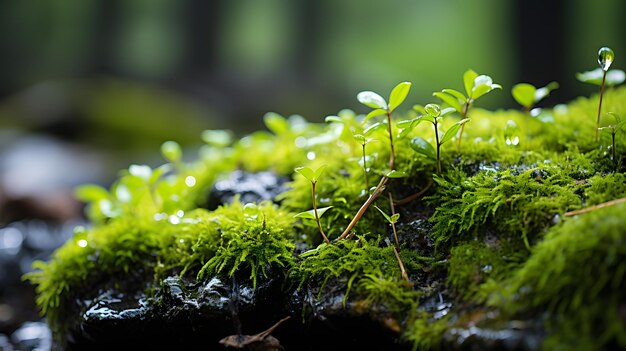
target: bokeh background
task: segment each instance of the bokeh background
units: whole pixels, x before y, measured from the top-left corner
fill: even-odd
[[[131,163],[160,164],[159,145],[166,140],[174,140],[186,147],[185,157],[193,158],[203,129],[233,129],[238,136],[262,128],[262,116],[270,110],[284,115],[299,114],[315,122],[344,108],[366,111],[354,98],[360,90],[374,90],[386,95],[396,83],[407,80],[414,83],[408,102],[425,104],[434,101],[430,93],[445,88],[462,89],[462,73],[469,68],[490,75],[505,88],[480,100],[480,105],[487,108],[517,108],[509,93],[512,85],[521,81],[540,86],[556,80],[562,86],[541,104],[549,106],[598,91],[596,87],[576,82],[574,73],[597,68],[596,53],[601,46],[611,46],[616,53],[615,68],[626,68],[626,1],[620,0],[436,0],[339,0],[106,0],[0,1],[0,350],[5,342],[20,345],[15,336],[25,327],[30,335],[46,333],[45,324],[22,324],[39,318],[33,304],[32,288],[20,280],[34,259],[44,259],[70,235],[74,225],[81,223],[82,206],[72,198],[72,187],[88,182],[109,186],[119,170]]]

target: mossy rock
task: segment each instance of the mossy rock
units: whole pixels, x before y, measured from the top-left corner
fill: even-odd
[[[266,116],[267,130],[232,141],[224,131],[210,131],[197,161],[183,164],[169,148],[168,163],[155,169],[136,165],[123,172],[111,189],[84,187],[77,193],[89,202],[88,213],[94,226],[77,229],[75,237],[58,250],[48,263],[38,262],[27,278],[37,286],[38,304],[53,329],[58,348],[93,346],[111,333],[127,343],[135,337],[139,346],[153,342],[179,346],[202,341],[208,347],[219,347],[218,340],[230,334],[256,334],[287,315],[292,317],[272,333],[288,348],[337,350],[356,345],[372,349],[553,349],[580,350],[625,349],[626,203],[621,203],[626,196],[626,138],[620,130],[613,146],[607,133],[595,143],[595,117],[599,97],[593,95],[547,111],[552,118],[539,120],[519,111],[472,110],[460,148],[450,143],[441,146],[442,173],[436,174],[436,162],[411,148],[411,139],[420,136],[428,142],[433,131],[424,123],[408,131],[394,129],[395,174],[388,179],[390,153],[387,130],[345,109],[325,124],[310,123],[299,117]],[[238,179],[232,172],[265,172],[291,180],[279,194],[253,199],[258,203],[245,203],[237,197],[206,208],[211,190],[222,179]],[[314,207],[311,183],[293,171],[298,166],[318,167],[326,164],[324,175],[315,182],[315,206],[332,207],[319,219],[320,226],[332,241],[323,244],[316,221],[294,217]],[[626,87],[607,90],[602,108],[626,116]],[[510,120],[520,126],[515,144],[503,130]],[[352,135],[366,133],[376,141],[363,146]],[[398,243],[389,222],[374,206],[393,217]],[[111,312],[108,319],[96,319],[98,309]],[[451,116],[441,123],[446,128],[459,120]]]

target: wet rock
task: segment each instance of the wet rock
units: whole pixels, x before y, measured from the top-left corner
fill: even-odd
[[[467,328],[451,328],[444,336],[444,340],[448,343],[456,350],[466,350],[470,351],[477,350],[527,351],[539,350],[542,342],[542,335],[541,331],[534,328],[521,322],[512,321],[499,328],[484,328],[476,326],[472,326]]]
[[[3,334],[0,334],[0,351],[12,351],[14,350],[13,346],[10,341],[9,337]]]
[[[285,185],[289,178],[279,176],[272,172],[265,172],[251,173],[238,170],[231,173],[228,178],[216,182],[210,191],[207,206],[208,209],[214,209],[223,204],[230,203],[236,195],[239,195],[241,203],[257,203],[261,201],[268,200],[274,201],[278,195],[287,190]]]
[[[25,323],[11,335],[11,340],[16,349],[28,351],[49,351],[52,347],[52,334],[47,324],[43,322],[29,322]]]

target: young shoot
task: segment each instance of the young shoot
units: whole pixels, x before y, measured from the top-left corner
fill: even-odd
[[[622,127],[626,122],[622,122],[618,115],[612,112],[610,112],[603,116],[602,121],[602,126],[598,128],[598,131],[606,131],[610,132],[611,136],[611,142],[612,160],[617,164],[616,154],[615,147],[615,138],[616,134]]]
[[[613,62],[615,57],[613,50],[607,47],[601,47],[598,52],[598,63],[601,67],[595,70],[582,73],[577,73],[576,77],[580,81],[596,85],[600,85],[600,93],[597,116],[596,131],[596,142],[599,142],[599,134],[601,111],[605,85],[614,85],[621,84],[625,78],[624,72],[620,70],[613,70],[609,71],[609,68]]]
[[[461,119],[463,120],[467,119],[469,109],[478,98],[496,89],[501,89],[502,87],[498,84],[493,83],[492,78],[486,75],[481,75],[470,69],[464,73],[463,79],[466,95],[454,89],[444,89],[440,92],[434,92],[433,95],[441,99],[441,100],[449,105],[461,115]],[[460,128],[460,131],[458,137],[458,147],[460,148],[464,127],[464,123]]]
[[[361,134],[358,134],[354,135],[355,140],[362,146],[362,163],[364,174],[365,188],[368,192],[370,188],[368,178],[368,172],[366,152],[366,145],[371,142],[377,141],[376,139],[368,138]]]
[[[545,86],[541,88],[537,88],[529,83],[521,83],[517,84],[512,88],[511,92],[513,97],[523,108],[525,112],[529,114],[533,106],[543,99],[549,96],[550,92],[559,88],[559,84],[556,82],[551,82]]]
[[[323,165],[314,171],[308,167],[299,167],[294,170],[312,183],[312,195],[313,209],[308,211],[303,212],[296,214],[295,218],[310,219],[315,220],[320,233],[327,244],[330,244],[330,242],[323,230],[320,223],[320,217],[328,210],[333,207],[332,206],[321,208],[317,208],[316,201],[316,184],[320,178],[323,172],[327,165]]]
[[[452,125],[447,131],[443,132],[440,126],[440,120],[450,113],[454,112],[455,108],[448,108],[441,110],[440,106],[436,104],[428,104],[423,109],[425,113],[415,119],[416,123],[429,122],[433,125],[435,136],[435,149],[432,145],[422,138],[418,136],[414,137],[411,141],[411,146],[415,151],[428,157],[436,161],[437,173],[439,176],[442,172],[440,151],[441,145],[453,138],[464,124],[470,120],[466,118],[461,120]]]
[[[411,86],[411,82],[402,82],[392,89],[389,99],[389,103],[387,103],[383,97],[371,91],[362,91],[357,95],[357,99],[363,104],[373,109],[365,118],[366,121],[372,118],[379,116],[386,115],[387,119],[386,119],[389,137],[390,151],[389,169],[394,170],[395,168],[395,156],[391,115],[394,110],[404,101],[410,90]],[[367,129],[379,127],[384,125],[380,122]]]

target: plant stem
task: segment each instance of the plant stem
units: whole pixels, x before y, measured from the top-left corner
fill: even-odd
[[[317,225],[320,233],[327,244],[331,244],[329,240],[325,234],[321,226],[320,221],[317,210],[316,202],[315,193],[316,182],[311,182],[312,186],[312,198],[314,214]]]
[[[440,145],[439,138],[437,125],[437,121],[436,118],[434,124],[433,122],[435,132],[436,142],[436,149],[437,169],[437,175],[441,175],[442,170],[441,168],[440,149],[441,143]]]
[[[395,255],[401,271],[401,275],[402,277],[405,281],[409,281],[408,275],[401,259],[399,255],[399,253],[396,249],[396,247],[393,247],[394,253]]]
[[[571,217],[577,215],[586,213],[602,208],[607,207],[621,203],[626,202],[626,198],[621,198],[617,199],[606,202],[586,208],[574,211],[567,212],[563,215],[566,217]]]
[[[432,185],[433,183],[432,179],[429,178],[427,184],[423,189],[418,192],[407,197],[399,200],[396,200],[395,203],[397,205],[404,205],[409,203],[423,195]]]
[[[391,224],[394,236],[395,243],[395,247],[399,250],[400,246],[399,247],[399,242],[396,228],[394,222],[389,223]],[[391,212],[391,214],[392,216],[396,214],[395,209],[393,198],[391,192],[388,193],[388,194]]]
[[[468,99],[465,103],[463,107],[463,110],[461,115],[461,119],[465,119],[467,116],[469,108],[471,104],[471,99]],[[459,132],[457,144],[458,149],[460,149],[462,137],[464,131],[465,123],[461,126],[461,128]]]
[[[616,131],[614,128],[612,131],[612,158],[614,162],[616,165],[617,167],[617,163],[615,149],[615,139]]]
[[[600,142],[599,141],[599,127],[600,123],[601,109],[603,97],[603,93],[605,84],[605,80],[607,72],[608,71],[603,70],[603,76],[602,80],[601,87],[599,102],[597,118],[596,133],[596,143]]]
[[[365,143],[363,143],[362,146],[363,159],[364,177],[365,179],[366,191],[370,192],[369,191],[369,186],[367,170],[366,162]]]
[[[388,131],[389,135],[390,145],[390,156],[389,167],[391,170],[395,170],[395,156],[393,139],[392,130],[392,126],[391,113],[388,109],[387,111]]]
[[[338,238],[337,240],[345,239],[350,233],[355,226],[368,208],[378,196],[380,196],[385,189],[385,185],[389,178],[387,177],[383,177],[377,186],[374,191],[360,208],[355,216],[344,231]]]

